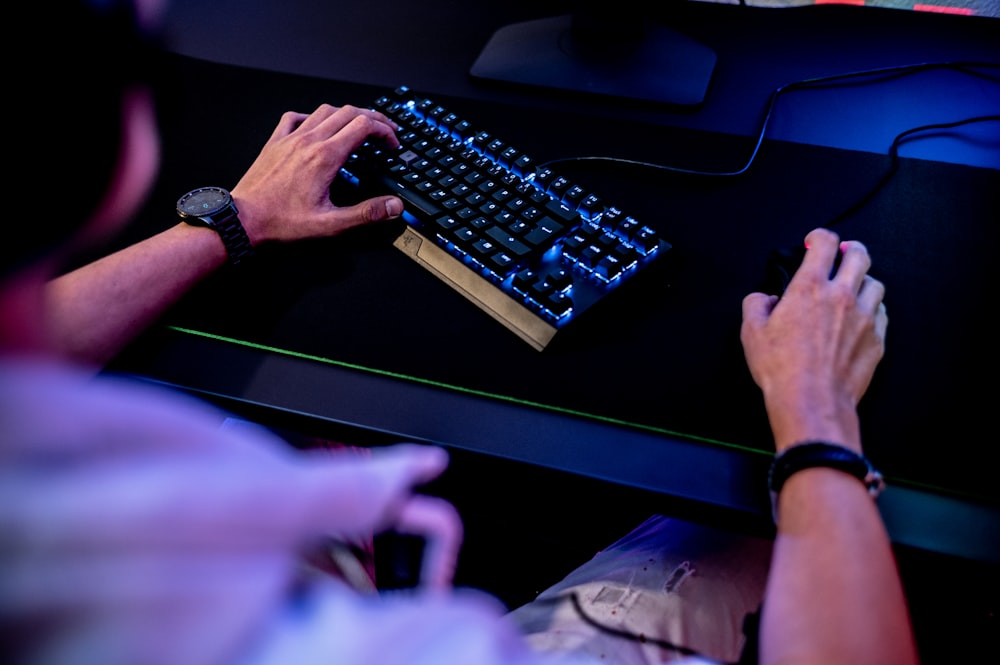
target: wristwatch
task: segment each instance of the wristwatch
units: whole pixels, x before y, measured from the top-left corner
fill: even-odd
[[[838,444],[833,444],[823,441],[807,441],[790,446],[774,457],[769,472],[768,481],[770,491],[776,495],[790,476],[801,470],[812,467],[828,467],[850,474],[862,482],[871,496],[876,499],[886,486],[882,474],[874,468],[870,461],[863,455]]]
[[[181,197],[177,203],[176,210],[182,221],[192,225],[209,227],[219,234],[226,248],[230,263],[235,265],[253,256],[253,247],[238,215],[238,211],[230,193],[225,188],[210,186],[192,190]]]

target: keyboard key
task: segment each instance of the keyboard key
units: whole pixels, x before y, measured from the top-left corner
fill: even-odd
[[[531,247],[516,238],[508,233],[500,227],[494,226],[487,230],[487,234],[510,252],[517,257],[521,257],[531,252]]]
[[[550,218],[542,218],[531,231],[524,236],[525,242],[537,246],[543,244],[550,244],[556,240],[559,236],[564,227]]]
[[[545,207],[546,211],[558,219],[565,223],[576,223],[579,219],[579,215],[576,210],[559,201],[553,200],[549,200]]]

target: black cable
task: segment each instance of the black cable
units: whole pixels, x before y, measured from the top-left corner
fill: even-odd
[[[564,601],[569,600],[577,614],[588,624],[602,632],[620,638],[645,644],[651,644],[666,649],[675,651],[686,656],[700,656],[700,653],[688,647],[677,645],[669,641],[638,634],[608,626],[588,615],[584,610],[576,593],[572,592],[545,599],[537,599],[533,602],[559,605]]]
[[[801,80],[781,85],[773,91],[767,104],[755,144],[746,163],[737,170],[718,172],[681,168],[637,160],[607,156],[590,156],[559,158],[547,161],[542,166],[575,161],[603,161],[630,165],[690,175],[716,177],[734,177],[747,172],[756,159],[765,138],[768,126],[779,98],[785,93],[801,88],[829,86],[836,83],[852,79],[877,77],[896,78],[934,69],[950,69],[989,80],[1000,82],[1000,78],[977,70],[985,68],[1000,70],[1000,64],[972,61],[958,61],[956,62],[932,62],[903,65],[859,71]],[[964,120],[958,124],[965,124]]]
[[[890,161],[890,168],[867,194],[830,220],[825,226],[829,229],[857,212],[871,201],[896,173],[899,167],[899,157],[898,153],[900,145],[912,135],[919,133],[933,130],[948,129],[978,122],[1000,122],[1000,115],[990,115],[986,116],[978,116],[952,122],[923,125],[903,131],[894,138],[889,151]]]

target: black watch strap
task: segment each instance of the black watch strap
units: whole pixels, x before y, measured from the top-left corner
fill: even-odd
[[[774,458],[770,468],[768,481],[771,492],[776,495],[790,476],[803,469],[814,467],[827,467],[839,470],[854,476],[863,483],[872,497],[877,497],[885,487],[883,477],[864,456],[843,446],[819,441],[809,441],[788,447]]]
[[[252,257],[254,252],[251,242],[239,218],[235,204],[231,204],[221,215],[218,219],[214,219],[214,228],[219,234],[226,248],[231,264],[237,265],[243,261]]]

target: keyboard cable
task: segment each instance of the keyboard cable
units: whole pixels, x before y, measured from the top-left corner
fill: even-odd
[[[742,167],[732,171],[704,171],[612,156],[583,156],[559,158],[546,161],[541,166],[573,162],[598,161],[629,165],[689,175],[715,177],[734,177],[746,173],[754,162],[766,137],[768,127],[779,99],[784,94],[798,89],[820,87],[851,79],[883,76],[887,79],[896,78],[934,69],[948,69],[1000,83],[1000,76],[994,76],[977,70],[984,68],[1000,70],[1000,64],[972,61],[954,62],[930,62],[895,66],[806,79],[781,85],[773,91],[768,102],[754,146],[748,159]],[[950,123],[927,125],[906,130],[895,137],[891,150],[894,164],[890,172],[863,201],[867,202],[885,183],[898,166],[898,145],[908,135],[933,129],[944,129],[972,123],[998,120],[995,114],[968,118]]]

